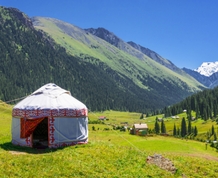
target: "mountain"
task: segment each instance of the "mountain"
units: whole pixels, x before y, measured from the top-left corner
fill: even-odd
[[[0,10],[0,72],[0,99],[5,101],[20,97],[27,95],[44,84],[52,82],[71,91],[73,95],[87,105],[90,110],[104,110],[111,109],[116,110],[145,112],[152,111],[177,102],[190,95],[204,88],[201,84],[188,75],[182,75],[162,65],[125,42],[124,44],[133,53],[131,54],[84,30],[68,23],[52,18],[35,17],[31,19],[18,9],[1,7]],[[140,55],[142,58],[138,58],[132,54]]]
[[[203,62],[201,66],[194,70],[189,69],[185,68],[181,69],[183,70],[194,78],[205,86],[209,88],[213,88],[217,86],[218,86],[218,62]]]
[[[195,71],[205,76],[209,76],[208,77],[217,72],[218,72],[218,61],[216,62],[204,62],[201,64],[202,65],[193,71]]]
[[[53,39],[48,36],[42,31],[36,30],[33,26],[32,21],[23,13],[17,9],[0,7],[0,60],[0,99],[6,101],[13,100],[17,101],[43,85],[52,82],[72,92],[72,95],[86,104],[90,111],[111,109],[116,110],[123,110],[143,112],[149,111],[151,107],[156,107],[155,103],[146,103],[143,98],[149,97],[148,93],[143,93],[143,89],[136,86],[132,81],[117,73],[103,63],[99,60],[93,57],[85,57],[89,62],[85,61],[84,59],[67,54],[65,49],[59,45],[57,45]]]
[[[163,85],[163,81],[168,81],[167,84],[175,84],[179,86],[177,94],[179,98],[184,97],[184,92],[191,93],[201,90],[203,86],[196,81],[191,77],[184,72],[176,73],[162,65],[153,60],[149,57],[133,47],[112,33],[102,28],[98,32],[99,36],[102,36],[102,39],[96,36],[97,32],[93,36],[95,29],[85,30],[68,23],[61,21],[57,19],[38,17],[34,17],[32,20],[35,27],[48,33],[56,42],[64,47],[69,53],[73,55],[77,55],[81,57],[88,56],[92,56],[97,58],[104,62],[116,71],[125,75],[133,80],[135,84],[147,90],[151,88],[153,92],[159,95],[163,92],[155,86],[154,90],[151,82],[144,83],[141,81],[148,81],[146,78],[152,79],[162,87]],[[169,90],[166,91],[169,86],[163,88],[168,94],[168,99],[172,99],[172,95],[169,94]],[[183,88],[180,94],[178,94],[181,87]]]
[[[170,61],[165,59],[155,52],[149,49],[142,46],[131,41],[126,43],[121,39],[111,32],[103,28],[99,28],[95,29],[93,28],[89,28],[84,30],[102,39],[115,46],[121,50],[126,52],[140,59],[143,59],[145,55],[146,56],[147,56],[160,64],[176,72],[178,72],[183,73],[182,70],[177,67]]]
[[[131,41],[130,42],[126,42],[136,49],[140,51],[144,54],[148,56],[152,59],[164,66],[175,72],[179,73],[183,73],[181,69],[176,66],[170,61],[164,58],[155,52],[149,49],[142,46]]]
[[[185,68],[181,69],[183,70],[198,81],[207,87],[209,87],[212,83],[212,81],[210,81],[209,77],[201,74],[199,72],[189,69]]]
[[[84,30],[104,40],[120,49],[138,58],[143,60],[143,55],[141,54],[144,54],[158,63],[166,67],[175,72],[184,76],[185,75],[184,71],[205,86],[211,88],[215,87],[218,83],[216,75],[211,76],[213,75],[212,74],[218,71],[218,62],[210,62],[204,63],[197,69],[193,71],[186,68],[183,69],[183,70],[174,65],[172,62],[164,58],[155,52],[131,41],[126,43],[121,39],[111,32],[103,28],[99,28],[95,29],[93,28],[89,28]],[[135,48],[138,51],[134,51],[131,47]]]

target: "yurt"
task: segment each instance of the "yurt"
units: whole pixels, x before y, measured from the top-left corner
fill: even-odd
[[[53,83],[50,83],[43,86],[24,99],[14,106],[12,114],[12,143],[16,145],[31,147],[42,148],[47,147],[54,148],[79,144],[88,143],[88,111],[86,106],[81,102],[72,96],[69,91],[65,90]]]

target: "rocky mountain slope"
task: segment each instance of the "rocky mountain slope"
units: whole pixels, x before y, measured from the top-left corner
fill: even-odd
[[[126,43],[121,39],[111,32],[103,28],[99,28],[95,29],[93,28],[89,28],[84,30],[104,40],[122,50],[140,59],[143,59],[144,55],[145,55],[162,65],[176,72],[183,73],[184,75],[183,71],[176,66],[170,61],[165,59],[155,52],[149,49],[142,46],[131,41]]]

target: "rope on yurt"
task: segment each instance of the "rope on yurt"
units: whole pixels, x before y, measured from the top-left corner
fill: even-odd
[[[143,154],[144,156],[144,152],[137,147],[131,142],[127,139],[123,137],[120,133],[112,129],[112,131],[118,135],[120,137],[127,142],[137,151]],[[93,112],[89,109],[89,111],[93,114],[98,118],[98,116]],[[110,128],[108,124],[105,125],[109,128]]]
[[[22,99],[27,97],[28,96],[23,96],[25,97],[17,98],[12,100],[6,101],[2,101],[0,104],[0,105],[4,105],[15,101],[22,100]],[[0,111],[0,114],[2,114],[8,110],[5,109],[4,111]],[[8,105],[8,106],[13,107],[12,105]],[[0,101],[1,101],[1,100],[0,99]]]
[[[26,97],[28,96],[26,96],[24,97],[23,97],[11,100],[7,101],[2,101],[0,100],[1,101],[0,105],[4,105],[15,101],[20,100]],[[2,111],[0,109],[0,114],[2,114],[8,110],[6,109]],[[12,105],[8,105],[8,106],[13,107]]]

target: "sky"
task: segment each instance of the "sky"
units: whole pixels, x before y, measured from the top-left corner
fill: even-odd
[[[102,27],[108,30],[126,42],[132,41],[154,51],[163,57],[171,61],[179,68],[185,67],[191,69],[196,69],[204,62],[213,62],[218,61],[218,0],[61,0],[4,0],[0,0],[0,6],[16,8],[23,12],[30,17],[38,16],[55,18],[69,23],[82,28],[95,28]]]

